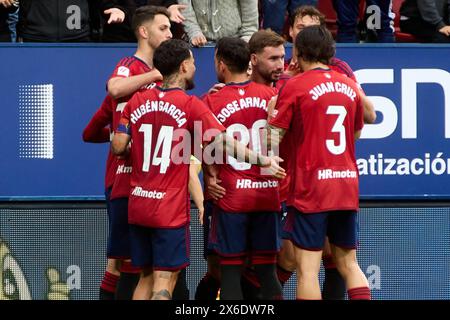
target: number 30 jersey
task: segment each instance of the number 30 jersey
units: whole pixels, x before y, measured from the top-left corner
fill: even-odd
[[[300,211],[304,213],[312,213],[337,210],[357,210],[359,206],[359,196],[358,173],[355,157],[354,136],[355,131],[361,130],[363,126],[363,108],[359,97],[357,85],[349,78],[329,69],[314,69],[291,78],[282,89],[279,95],[274,116],[270,121],[271,125],[287,130],[292,139],[291,147],[289,153],[289,171],[291,175],[291,182],[288,195],[287,205],[293,205]]]
[[[276,94],[275,89],[255,82],[248,81],[243,83],[232,83],[228,84],[218,92],[207,95],[204,100],[216,117],[227,129],[227,134],[233,137],[254,151],[262,151],[262,132],[266,128],[269,102]],[[227,164],[220,167],[220,176],[221,184],[226,190],[226,195],[217,202],[224,211],[231,212],[278,211],[280,207],[279,196],[279,181],[271,176],[264,173],[262,168],[243,162],[243,158],[238,159],[227,156]]]
[[[117,131],[131,135],[132,143],[131,151],[132,167],[129,201],[128,223],[157,228],[175,228],[185,225],[189,220],[189,201],[188,187],[190,159],[194,137],[204,137],[204,131],[209,130],[210,139],[225,130],[202,101],[185,93],[182,89],[177,88],[164,90],[158,87],[141,92],[136,93],[126,105]]]

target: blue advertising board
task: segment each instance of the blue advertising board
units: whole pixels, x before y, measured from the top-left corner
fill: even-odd
[[[115,65],[124,56],[134,54],[133,45],[54,45],[44,44],[0,45],[0,58],[3,62],[0,75],[0,93],[3,117],[0,133],[0,199],[4,200],[22,198],[102,198],[106,155],[109,146],[105,144],[89,144],[82,141],[82,131],[106,95],[105,84]],[[450,174],[449,146],[450,130],[450,60],[445,58],[450,54],[450,46],[438,45],[344,45],[337,48],[337,56],[349,63],[366,93],[374,101],[378,117],[376,124],[364,126],[362,140],[357,142],[357,154],[361,185],[360,192],[363,199],[428,199],[433,198],[450,199],[450,184],[446,182]],[[192,93],[201,95],[216,82],[213,62],[213,48],[194,49],[197,67],[196,86]]]

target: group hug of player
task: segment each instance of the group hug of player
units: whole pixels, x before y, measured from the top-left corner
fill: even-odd
[[[222,38],[216,44],[214,62],[219,83],[201,98],[190,95],[185,91],[194,88],[195,60],[187,42],[171,39],[169,18],[165,7],[144,6],[138,9],[132,21],[139,43],[135,55],[121,59],[107,83],[108,94],[83,132],[83,140],[90,142],[108,142],[112,139],[106,166],[105,187],[109,219],[108,262],[100,290],[100,299],[189,299],[185,270],[189,263],[190,193],[199,211],[204,230],[204,253],[209,269],[198,285],[195,296],[198,300],[215,300],[220,292],[220,299],[282,299],[282,285],[297,271],[297,299],[344,299],[346,291],[350,299],[370,299],[369,285],[357,262],[358,227],[357,212],[359,207],[358,174],[355,158],[355,141],[359,136],[364,122],[375,122],[375,113],[372,105],[356,82],[352,71],[346,63],[335,58],[335,45],[330,32],[323,26],[324,18],[314,7],[304,6],[297,9],[291,20],[291,35],[294,40],[292,59],[285,64],[285,40],[271,30],[261,30],[255,33],[248,43],[238,38]],[[325,282],[321,291],[318,276],[322,260],[325,268]],[[198,177],[200,165],[203,169],[204,191]],[[200,161],[191,161],[191,153]]]

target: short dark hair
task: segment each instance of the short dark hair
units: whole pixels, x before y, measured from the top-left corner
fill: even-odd
[[[239,38],[228,37],[224,37],[219,39],[216,45],[216,55],[217,59],[223,61],[230,71],[234,73],[242,73],[247,71],[249,65],[250,59],[250,53],[248,45],[245,41]]]
[[[177,39],[172,39],[162,42],[160,45],[154,52],[153,61],[154,67],[161,73],[164,78],[178,72],[180,66],[182,62],[190,58],[191,54],[190,48],[187,42]]]
[[[297,50],[298,57],[300,57],[304,60],[310,62],[320,62],[325,64],[329,64],[331,59],[335,54],[335,43],[333,38],[330,32],[323,26],[310,26],[303,29],[302,32],[299,32],[295,40],[295,46]]]
[[[153,21],[154,17],[159,14],[164,15],[168,18],[170,19],[170,14],[167,9],[167,8],[160,6],[145,5],[138,8],[136,10],[133,16],[132,21],[132,30],[135,32],[136,36],[138,32],[138,28],[147,22]]]
[[[300,17],[301,19],[305,16],[317,17],[319,19],[320,25],[324,25],[325,23],[325,17],[316,7],[309,5],[303,5],[298,7],[294,10],[294,11],[289,17],[289,22],[291,27],[293,27],[296,19]]]
[[[254,33],[251,37],[249,41],[249,48],[251,54],[255,53],[259,53],[263,51],[267,47],[278,47],[285,44],[285,39],[281,36],[275,32],[269,29],[264,30],[260,30]]]

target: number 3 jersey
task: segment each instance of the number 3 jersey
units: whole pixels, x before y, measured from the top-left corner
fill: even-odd
[[[188,191],[189,167],[195,128],[197,132],[195,136],[202,137],[206,130],[213,130],[208,132],[211,138],[225,130],[203,102],[197,98],[186,94],[183,90],[177,88],[164,90],[158,87],[141,92],[136,93],[126,105],[117,131],[131,135],[132,143],[131,151],[132,169],[131,173],[128,217],[129,223],[157,228],[175,228],[185,225],[189,220],[190,201]]]
[[[270,121],[271,125],[287,130],[290,135],[289,158],[289,171],[291,175],[291,182],[287,201],[287,205],[293,205],[300,211],[304,213],[311,213],[338,210],[357,210],[359,205],[358,172],[355,159],[354,132],[363,129],[363,109],[355,82],[343,75],[328,69],[313,69],[290,79],[282,89],[279,95],[274,116]]]
[[[207,95],[204,100],[216,117],[227,129],[227,134],[233,137],[254,151],[261,151],[262,131],[266,127],[268,113],[267,113],[269,101],[276,95],[275,88],[249,81],[242,83],[232,83],[228,84],[218,92]],[[221,184],[226,190],[226,195],[216,203],[224,210],[230,212],[274,211],[278,211],[280,206],[278,186],[280,182],[271,176],[262,174],[264,169],[244,162],[228,156],[226,165],[220,167],[220,176]]]

